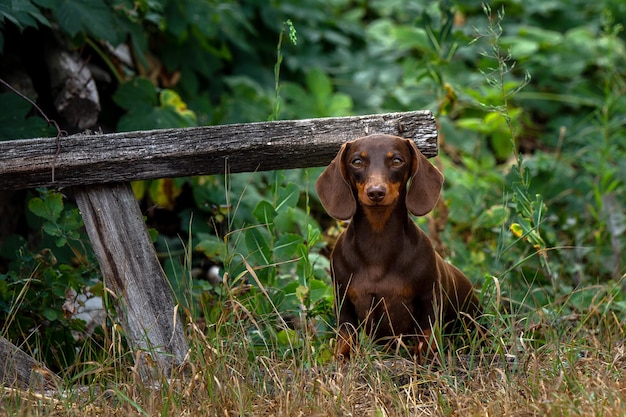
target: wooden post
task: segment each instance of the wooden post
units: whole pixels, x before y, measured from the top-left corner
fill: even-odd
[[[6,387],[43,392],[56,390],[63,385],[61,379],[44,365],[36,360],[6,339],[0,336],[0,384]]]
[[[74,187],[76,202],[83,218],[86,229],[101,269],[106,287],[112,291],[119,321],[133,350],[140,352],[138,366],[142,379],[148,380],[162,374],[169,376],[173,370],[183,364],[189,349],[184,333],[180,315],[165,274],[159,262],[138,204],[128,182],[108,185],[95,185]]]

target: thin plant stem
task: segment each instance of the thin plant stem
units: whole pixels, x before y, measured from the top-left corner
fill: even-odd
[[[1,78],[0,79],[0,83],[25,100],[34,107],[41,116],[47,123],[49,125],[53,125],[57,132],[55,139],[56,149],[52,163],[51,170],[51,182],[54,183],[55,181],[55,169],[57,160],[60,153],[60,136],[66,136],[68,132],[61,130],[58,124],[55,120],[48,118],[41,108],[32,100],[16,89],[8,83]]]

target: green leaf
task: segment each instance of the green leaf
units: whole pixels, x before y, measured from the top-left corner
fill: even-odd
[[[224,78],[223,81],[230,89],[228,96],[224,97],[223,110],[227,113],[224,117],[224,123],[231,122],[243,122],[263,120],[272,112],[272,101],[268,93],[257,81],[245,76],[229,76]]]
[[[82,7],[79,2],[63,1],[54,12],[56,18],[61,27],[72,36],[74,36],[82,30],[81,20],[86,17],[86,13],[81,13]]]
[[[504,160],[512,154],[513,146],[511,139],[509,134],[499,131],[495,131],[490,137],[490,142],[494,151],[496,157],[502,160]]]
[[[159,234],[158,230],[154,228],[148,228],[148,232],[151,242],[154,243],[156,242]]]
[[[154,108],[158,103],[156,88],[149,79],[138,77],[131,80],[119,86],[113,97],[114,102],[126,110],[135,110],[137,111],[143,108]]]
[[[0,4],[0,16],[5,17],[19,28],[22,29],[26,27],[37,27],[37,23],[43,24],[45,26],[50,27],[50,22],[41,12],[41,10],[29,1],[19,0],[12,0],[10,5]]]
[[[331,81],[329,77],[318,68],[313,68],[306,76],[306,83],[309,91],[317,97],[318,101],[325,101],[327,97],[331,95],[333,89]]]
[[[196,246],[196,250],[203,252],[205,256],[212,260],[216,260],[224,262],[226,253],[226,243],[221,239],[214,235],[203,233],[199,233],[198,236],[201,240]]]
[[[270,238],[266,233],[262,233],[260,227],[255,227],[245,231],[245,241],[246,247],[250,253],[262,261],[262,265],[271,265],[271,251],[269,243]]]
[[[502,38],[503,46],[508,47],[509,50],[512,56],[517,59],[522,59],[530,57],[538,51],[539,51],[540,47],[539,43],[533,40],[516,37],[505,37],[507,38]]]
[[[569,47],[571,50],[575,51],[580,61],[581,60],[590,60],[595,54],[597,50],[597,41],[596,36],[590,28],[586,27],[578,27],[570,30],[565,34],[564,45]]]
[[[57,225],[57,224],[49,222],[45,222],[42,227],[43,231],[48,235],[58,237],[62,235],[62,232]]]
[[[307,224],[307,231],[308,229],[307,238],[307,244],[310,248],[314,246],[319,240],[321,236],[321,232],[319,228],[314,226],[310,224]]]
[[[280,345],[288,347],[295,347],[303,345],[304,341],[300,338],[295,330],[291,329],[285,329],[277,332],[277,339]]]
[[[83,220],[78,209],[74,208],[75,209],[64,211],[61,220],[62,225],[66,232],[73,234],[83,226]]]
[[[308,247],[304,243],[300,243],[296,248],[296,252],[298,257],[298,268],[297,272],[299,280],[301,284],[305,285],[308,279],[312,274],[311,263],[310,263]]]
[[[486,133],[486,129],[483,118],[475,118],[467,117],[457,121],[457,126],[461,128],[482,133]]]
[[[272,204],[267,201],[263,200],[258,203],[253,212],[254,217],[263,224],[272,224],[274,219],[277,214],[272,205]]]
[[[275,243],[273,251],[275,260],[276,262],[293,260],[297,256],[297,252],[298,246],[302,244],[304,240],[302,236],[294,234],[285,234],[281,235]]]
[[[45,219],[53,223],[57,222],[63,209],[62,194],[55,192],[49,192],[43,200],[38,197],[33,198],[28,202],[28,209],[36,215]]]
[[[152,201],[159,206],[167,210],[173,210],[175,205],[176,199],[182,192],[182,186],[176,181],[170,178],[162,178],[150,182],[149,190],[149,194]]]
[[[284,188],[279,189],[278,196],[278,202],[276,206],[276,212],[280,213],[284,212],[288,208],[296,206],[298,202],[300,194],[300,187],[295,183],[288,183]]]
[[[194,126],[197,122],[197,118],[194,112],[188,109],[186,104],[176,92],[169,89],[165,89],[160,92],[159,96],[162,107],[169,108],[178,114],[189,123],[189,126]]]
[[[316,303],[322,300],[328,300],[332,299],[333,295],[333,291],[332,286],[321,280],[315,279],[313,278],[308,281],[308,284],[310,289],[309,298],[311,303]]]
[[[58,314],[57,311],[51,308],[46,308],[43,310],[43,314],[46,319],[50,321],[53,321],[57,319],[58,318]]]
[[[45,120],[38,116],[27,116],[32,109],[32,105],[24,99],[16,94],[10,92],[0,94],[0,126],[0,141],[5,140],[22,139],[40,137],[50,137],[55,135],[55,129],[47,124]]]
[[[188,127],[197,125],[197,119],[194,113],[188,109],[178,94],[171,90],[164,90],[157,96],[156,88],[151,81],[145,78],[136,78],[121,85],[113,96],[115,103],[129,112],[121,117],[118,126],[118,131],[131,131]],[[159,107],[159,97],[162,101]]]
[[[51,9],[60,7],[60,5],[63,0],[33,0],[34,3],[41,7]],[[14,0],[17,1],[22,1],[20,0]]]
[[[563,35],[558,32],[537,27],[527,26],[522,26],[519,31],[519,36],[524,38],[533,40],[540,43],[544,47],[548,47],[552,46],[559,45],[563,42]]]
[[[328,114],[337,117],[351,115],[353,106],[353,101],[351,97],[345,94],[337,93],[333,95],[329,105],[327,109]]]
[[[396,41],[397,49],[415,49],[421,51],[429,51],[431,48],[431,43],[425,30],[422,28],[412,26],[394,25],[394,30],[391,32]]]
[[[474,228],[491,228],[499,226],[505,223],[509,217],[510,209],[503,205],[495,205],[482,212],[474,224]]]
[[[116,21],[116,17],[111,6],[102,0],[84,0],[80,1],[66,0],[60,0],[57,7],[52,10],[61,28],[67,32],[72,36],[76,36],[80,32],[91,35],[98,39],[105,40],[116,46],[123,40],[126,34],[120,31]]]
[[[280,233],[292,233],[297,232],[299,233],[304,231],[307,223],[313,221],[305,212],[305,211],[297,207],[287,207],[286,209],[281,211],[274,219],[274,226],[276,231]]]
[[[120,118],[118,125],[118,131],[135,131],[174,128],[191,127],[189,120],[184,118],[174,110],[170,108],[155,107],[150,109],[141,109],[137,111],[131,111]]]

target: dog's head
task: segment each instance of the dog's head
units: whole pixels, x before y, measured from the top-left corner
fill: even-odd
[[[342,220],[346,220],[352,217],[356,211],[358,201],[364,207],[388,207],[396,204],[403,197],[407,208],[413,215],[422,216],[431,211],[437,202],[443,182],[443,176],[422,154],[416,147],[413,141],[390,135],[370,135],[344,144],[336,156],[317,180],[316,187],[320,200],[330,216]]]

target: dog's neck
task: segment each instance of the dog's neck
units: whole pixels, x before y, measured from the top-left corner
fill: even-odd
[[[379,207],[371,208],[359,204],[356,212],[348,228],[346,238],[352,240],[355,248],[368,262],[386,264],[388,260],[396,259],[398,250],[402,250],[406,242],[412,240],[415,227],[413,227],[403,198],[396,205],[387,208]],[[363,239],[365,235],[369,239]]]
[[[419,231],[418,227],[414,224],[402,199],[401,202],[392,207],[388,211],[380,210],[370,210],[359,205],[346,232],[345,238],[351,241],[354,248],[363,262],[368,265],[377,265],[381,271],[386,271],[390,268],[403,268],[407,266],[397,263],[402,258],[406,262],[425,262],[423,258],[419,260],[408,257],[401,257],[400,253],[413,247],[420,245],[424,237]]]
[[[351,222],[354,228],[357,233],[365,233],[376,236],[380,240],[395,240],[404,234],[408,230],[407,225],[410,221],[404,199],[400,199],[395,205],[384,207],[358,205],[357,210]]]

